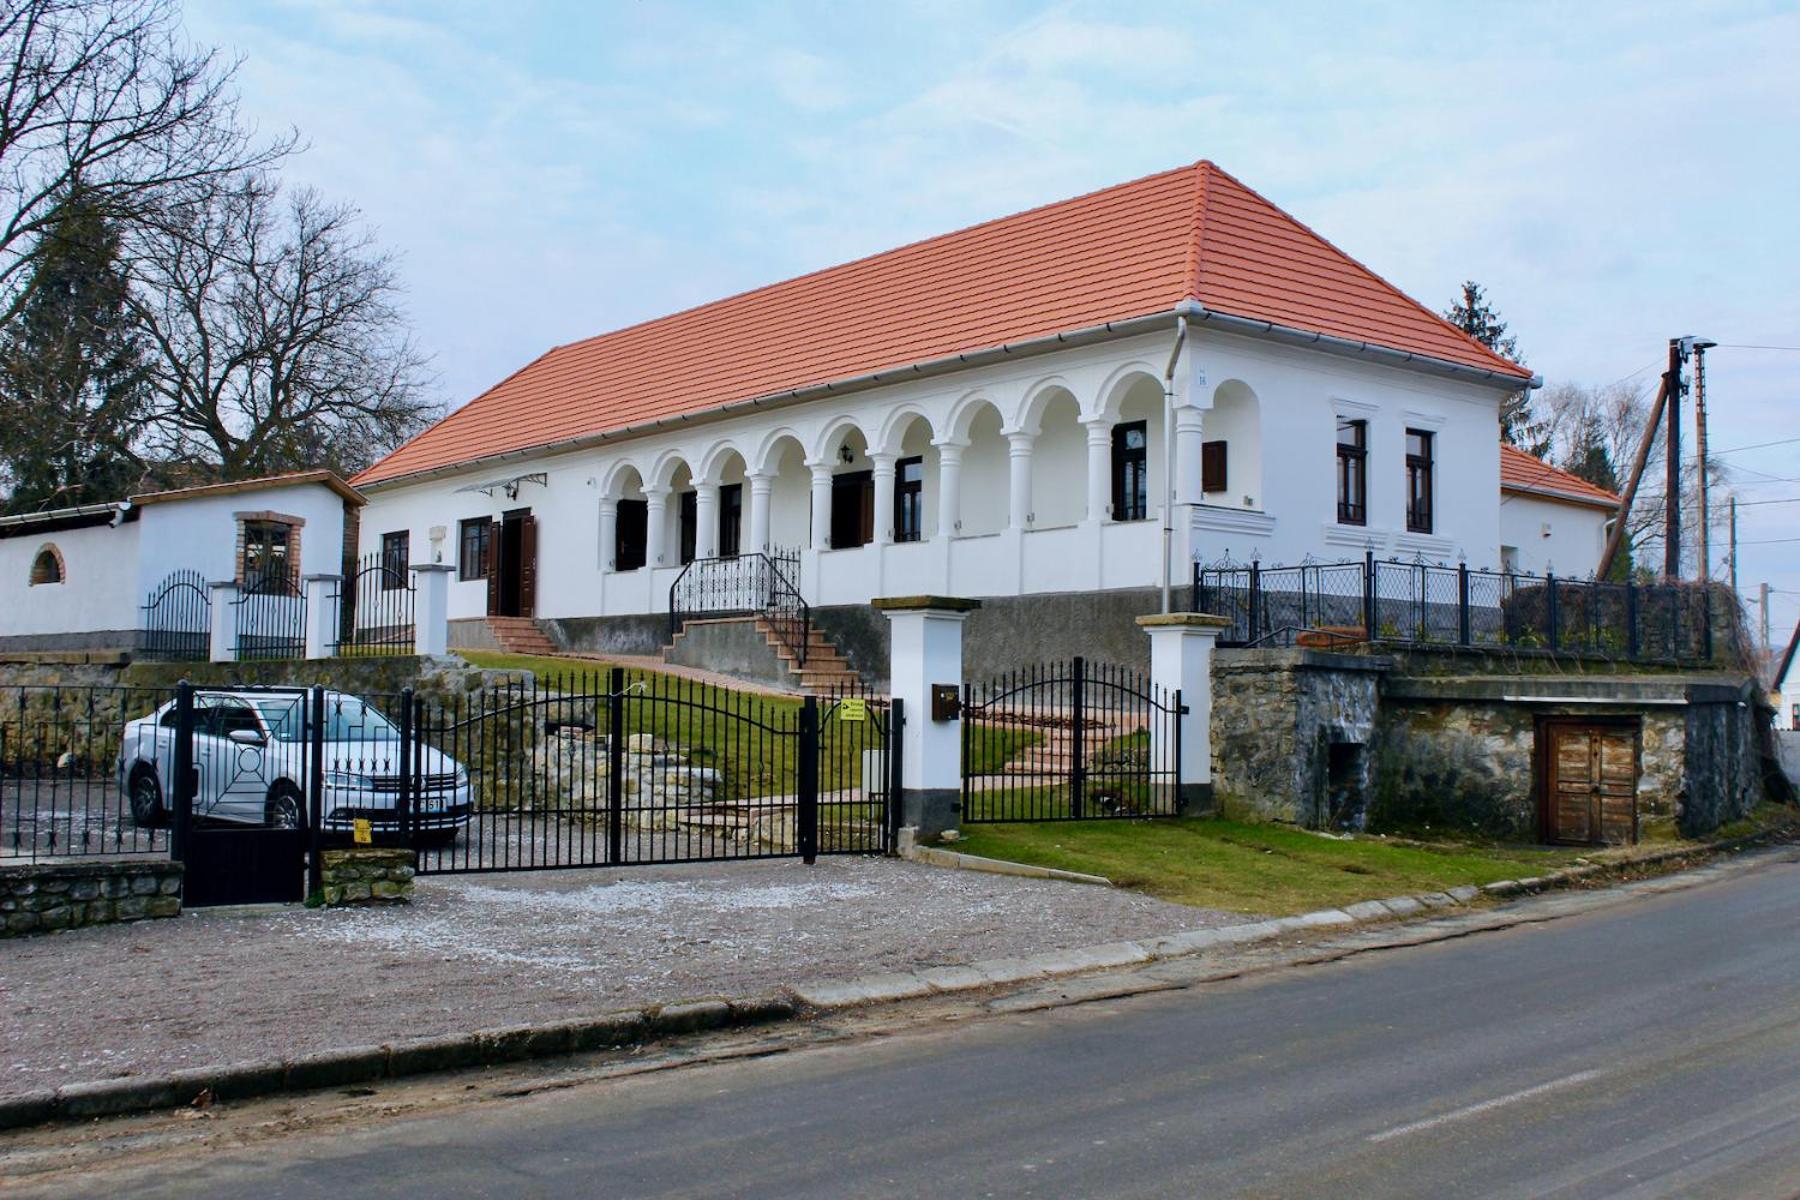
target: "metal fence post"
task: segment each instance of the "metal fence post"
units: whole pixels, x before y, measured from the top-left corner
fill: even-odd
[[[1558,650],[1560,646],[1559,616],[1558,609],[1557,582],[1553,572],[1547,572],[1546,633],[1549,647],[1553,652]]]
[[[401,699],[399,785],[396,814],[403,844],[409,848],[413,848],[412,805],[415,782],[414,744],[416,739],[414,691],[408,686],[402,690]]]
[[[1261,595],[1260,565],[1258,561],[1253,559],[1250,567],[1249,578],[1247,642],[1255,642],[1261,635],[1260,621]],[[1077,665],[1077,679],[1081,668]],[[1082,660],[1078,657],[1075,663],[1080,664]]]
[[[1366,550],[1362,574],[1363,600],[1364,639],[1367,643],[1377,640],[1376,602],[1376,569],[1373,550]]]
[[[624,668],[613,667],[609,677],[608,724],[607,827],[608,831],[608,863],[618,864],[623,858],[623,781],[625,741],[624,701]]]
[[[1073,703],[1070,785],[1071,792],[1070,801],[1072,817],[1079,819],[1084,816],[1085,782],[1085,693],[1086,659],[1077,655],[1072,662],[1072,697]],[[1256,566],[1252,565],[1252,604],[1255,604]]]
[[[172,860],[186,862],[197,771],[194,762],[194,688],[188,680],[184,679],[177,684],[176,695],[177,723],[172,758],[173,793],[171,799],[173,817],[170,842]]]
[[[900,751],[902,732],[905,722],[904,699],[896,698],[891,701],[885,750],[888,775],[885,803],[884,825],[886,832],[886,853],[892,854],[897,850],[898,832],[900,825],[900,796],[904,785],[903,770],[903,757]]]
[[[1472,644],[1472,628],[1470,608],[1470,577],[1466,562],[1459,562],[1458,570],[1459,643],[1466,648]]]
[[[307,737],[308,773],[308,877],[307,890],[309,897],[322,892],[323,809],[323,778],[325,769],[324,740],[326,704],[324,687],[316,686],[310,689]]]
[[[797,778],[798,804],[796,823],[796,847],[806,864],[814,865],[818,853],[819,783],[818,769],[819,747],[819,712],[817,698],[809,694],[804,698],[799,722]]]
[[[1634,662],[1639,654],[1638,597],[1636,584],[1628,575],[1625,584],[1625,612],[1627,657]]]
[[[1178,816],[1184,815],[1186,806],[1182,769],[1182,742],[1183,738],[1182,719],[1188,713],[1183,701],[1183,691],[1178,687],[1173,694],[1173,706],[1169,714],[1173,751],[1173,782],[1174,798],[1173,813]],[[1148,766],[1154,773],[1154,763]],[[1154,695],[1150,702],[1154,707]]]

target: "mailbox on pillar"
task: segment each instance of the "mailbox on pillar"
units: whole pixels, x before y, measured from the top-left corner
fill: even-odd
[[[874,599],[873,604],[890,622],[890,692],[909,714],[929,714],[928,721],[913,717],[904,723],[901,733],[901,761],[900,824],[915,829],[920,837],[930,838],[959,827],[962,778],[961,747],[962,625],[969,613],[980,606],[976,600],[937,596]]]

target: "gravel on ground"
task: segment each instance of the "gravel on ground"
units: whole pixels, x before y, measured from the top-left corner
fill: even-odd
[[[0,942],[0,1095],[161,1070],[237,1062],[588,1015],[645,1004],[764,993],[789,983],[963,963],[1256,920],[1254,916],[1185,907],[1106,887],[944,870],[888,859],[831,857],[810,868],[794,861],[421,878],[411,907],[209,913]]]

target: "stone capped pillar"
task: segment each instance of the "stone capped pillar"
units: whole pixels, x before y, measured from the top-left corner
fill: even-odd
[[[897,456],[890,453],[870,454],[874,512],[874,544],[887,545],[894,541],[896,469]]]
[[[759,472],[748,475],[746,479],[749,491],[748,524],[748,534],[744,548],[747,553],[767,553],[770,545],[770,517],[773,476]]]
[[[978,600],[933,596],[874,599],[871,604],[890,621],[890,695],[903,703],[904,721],[900,738],[901,772],[900,825],[913,828],[919,837],[932,838],[959,826],[962,777],[960,708],[954,708],[954,715],[933,714],[933,690],[945,689],[955,705],[960,705],[962,678],[962,626],[969,613],[980,606]]]
[[[961,476],[962,456],[967,443],[955,441],[936,442],[939,451],[938,474],[938,500],[937,523],[938,535],[946,540],[956,537],[961,525]]]
[[[210,603],[209,658],[212,662],[230,662],[236,659],[235,641],[237,609],[236,602],[240,596],[236,581],[219,581],[208,583]]]
[[[830,549],[832,489],[832,468],[829,462],[808,464],[811,473],[810,482],[811,508],[810,520],[812,549],[819,551]]]
[[[1036,436],[1028,431],[1008,433],[1007,438],[1009,445],[1009,529],[1021,531],[1029,529],[1032,523],[1033,461]]]
[[[304,658],[311,659],[331,657],[336,653],[340,628],[343,578],[338,574],[305,575],[302,580],[306,604],[305,615]]]
[[[448,591],[452,567],[446,564],[431,563],[412,566],[416,590],[414,607],[415,653],[421,656],[439,657],[448,654]]]
[[[672,490],[666,486],[651,486],[643,489],[646,501],[647,517],[646,524],[647,564],[652,569],[665,565],[669,559],[668,545],[669,537],[669,503]]]
[[[1099,525],[1110,518],[1112,483],[1112,422],[1104,417],[1084,422],[1087,432],[1087,489],[1086,522]]]
[[[1192,813],[1208,810],[1213,806],[1211,767],[1210,716],[1212,694],[1211,667],[1217,637],[1230,623],[1225,617],[1195,613],[1171,613],[1141,616],[1136,619],[1151,639],[1151,682],[1160,702],[1170,702],[1178,694],[1186,712],[1179,717],[1178,746],[1169,745],[1170,724],[1154,714],[1151,724],[1151,756],[1158,769],[1167,770],[1179,753],[1178,797],[1182,811]]]
[[[599,506],[599,558],[602,571],[611,572],[616,571],[618,498],[602,497]]]
[[[719,484],[713,480],[696,480],[694,485],[696,494],[695,509],[695,558],[700,559],[718,558],[718,512]]]

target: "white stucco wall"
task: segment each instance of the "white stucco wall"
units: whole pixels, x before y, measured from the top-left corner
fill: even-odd
[[[209,581],[234,580],[236,573],[237,513],[268,511],[302,520],[300,574],[337,574],[342,572],[344,501],[327,487],[314,483],[193,497],[145,505],[138,524],[142,531],[139,549],[138,593],[147,594],[174,570],[197,570]],[[423,531],[414,542],[415,554],[423,548]]]
[[[144,601],[136,573],[141,525],[135,521],[116,526],[102,526],[0,538],[0,637],[134,630],[138,623],[138,606]],[[63,583],[30,586],[30,568],[41,548],[54,544],[63,559],[65,570]]]
[[[1500,499],[1499,523],[1502,546],[1516,549],[1516,570],[1531,574],[1546,574],[1553,570],[1559,576],[1577,577],[1590,575],[1596,568],[1604,551],[1609,514],[1602,509],[1509,492]]]
[[[736,452],[750,471],[773,473],[769,542],[780,547],[810,543],[810,462],[835,472],[867,469],[870,453],[919,454],[925,459],[925,542],[805,552],[802,589],[813,604],[857,603],[882,594],[937,592],[975,596],[1153,586],[1159,579],[1163,461],[1162,378],[1173,333],[1104,343],[720,420],[677,425],[662,433],[549,457],[511,459],[420,482],[373,486],[361,526],[362,554],[378,549],[382,533],[407,529],[418,557],[434,524],[447,530],[446,561],[455,562],[457,523],[529,506],[538,528],[537,616],[562,617],[662,611],[679,568],[672,553],[676,506],[670,505],[665,561],[633,572],[609,572],[600,529],[602,497],[633,492],[631,481],[665,482]],[[1177,509],[1173,578],[1183,586],[1191,558],[1275,562],[1359,557],[1364,552],[1499,566],[1498,390],[1320,352],[1196,328],[1177,379],[1178,403],[1200,408],[1201,438],[1231,437],[1231,493]],[[1089,519],[1089,429],[1139,417],[1148,421],[1151,519],[1127,524]],[[1336,523],[1336,418],[1339,413],[1369,420],[1369,523],[1361,528]],[[1412,426],[1436,433],[1436,528],[1429,536],[1405,531],[1405,430]],[[960,537],[939,536],[941,461],[944,444],[962,444]],[[1034,434],[1028,512],[1011,513],[1011,434]],[[487,609],[484,581],[451,583],[451,618],[478,617]],[[523,484],[515,500],[459,488],[541,471],[546,484]],[[1209,427],[1209,406],[1222,386],[1231,411]],[[1198,480],[1198,442],[1191,462],[1177,461],[1177,478]]]

